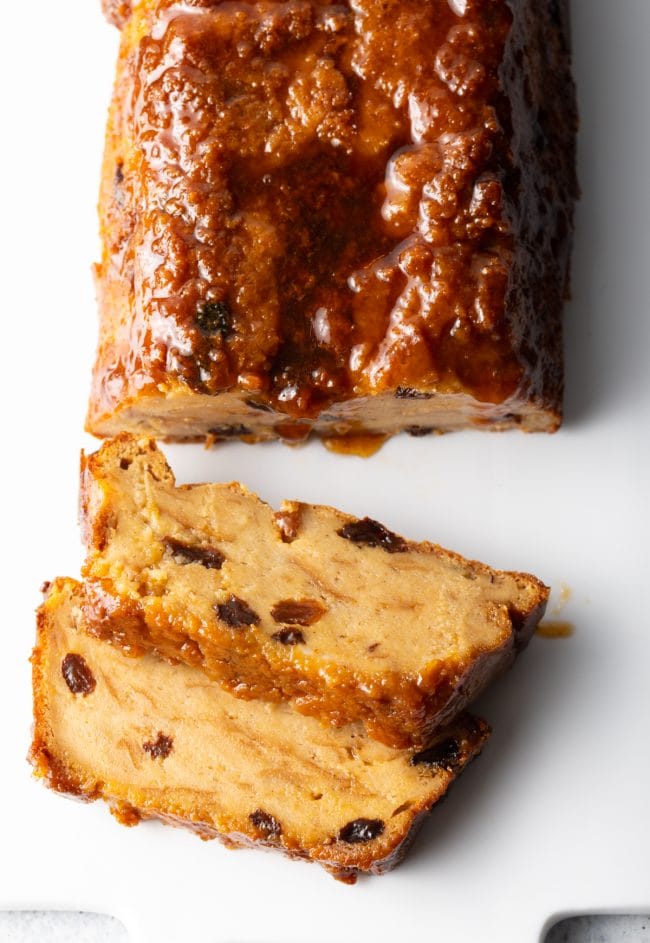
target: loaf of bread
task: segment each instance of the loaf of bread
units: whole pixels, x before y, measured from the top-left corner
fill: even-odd
[[[338,725],[363,720],[369,735],[393,746],[420,745],[480,693],[527,642],[545,608],[549,589],[532,576],[494,570],[427,543],[410,543],[371,519],[356,520],[331,508],[288,503],[277,513],[239,484],[207,484],[176,487],[171,469],[152,441],[124,436],[105,443],[98,453],[82,458],[82,512],[88,553],[85,565],[85,619],[89,631],[135,654],[151,650],[166,658],[200,667],[239,697],[290,701],[299,710]]]
[[[313,431],[335,444],[345,437],[440,431],[470,426],[551,431],[560,423],[563,380],[561,310],[567,282],[576,183],[574,169],[575,104],[568,43],[567,0],[288,0],[283,3],[145,0],[132,4],[108,0],[111,18],[124,24],[99,197],[103,255],[96,271],[101,323],[87,429],[101,437],[127,431],[177,439],[202,437],[299,440]]]
[[[317,861],[341,879],[352,882],[358,872],[381,873],[397,864],[425,814],[439,801],[462,768],[479,753],[489,733],[485,722],[462,716],[422,752],[397,751],[369,739],[360,727],[330,728],[283,705],[235,699],[201,672],[183,665],[171,666],[152,656],[131,659],[80,630],[81,586],[70,579],[54,581],[39,613],[37,644],[32,658],[35,726],[31,758],[37,774],[56,790],[86,799],[105,799],[122,822],[129,825],[149,816],[192,829],[205,838],[218,836],[229,845],[260,845],[280,849],[292,856]]]

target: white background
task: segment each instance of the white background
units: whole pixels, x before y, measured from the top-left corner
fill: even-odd
[[[535,640],[518,665],[479,705],[496,730],[490,745],[428,822],[408,861],[391,875],[345,888],[319,869],[252,852],[233,852],[159,825],[120,829],[104,808],[67,802],[31,780],[26,762],[30,721],[29,656],[39,584],[44,578],[77,574],[82,552],[75,524],[78,450],[93,444],[81,434],[96,328],[90,264],[97,254],[95,205],[106,107],[112,79],[118,34],[101,20],[98,0],[70,0],[65,4],[21,1],[3,6],[0,23],[2,197],[0,239],[2,342],[2,522],[3,643],[0,664],[1,771],[0,908],[45,907],[104,910],[122,918],[136,943],[189,939],[201,943],[310,943],[444,939],[446,943],[535,943],[553,915],[600,910],[646,911],[650,906],[650,688],[649,597],[650,469],[649,425],[650,119],[649,0],[574,0],[574,44],[581,113],[580,170],[582,189],[573,277],[574,300],[567,312],[567,422],[555,437],[471,433],[424,439],[396,438],[370,461],[331,455],[317,444],[301,447],[228,445],[207,453],[196,445],[166,449],[181,481],[238,478],[276,504],[283,496],[332,503],[358,515],[369,514],[411,538],[431,538],[494,565],[532,570],[555,588],[571,587],[571,599],[560,614],[577,628],[571,640]]]

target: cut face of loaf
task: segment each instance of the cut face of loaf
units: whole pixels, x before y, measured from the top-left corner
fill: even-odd
[[[82,590],[73,580],[56,580],[39,612],[37,644],[32,658],[35,726],[31,758],[37,774],[56,790],[91,800],[102,797],[126,825],[151,816],[192,829],[204,837],[221,837],[227,844],[268,846],[319,863],[344,880],[353,881],[357,872],[381,873],[399,862],[424,815],[439,801],[460,771],[481,749],[488,735],[487,724],[466,716],[458,719],[424,752],[397,751],[369,739],[359,726],[337,730],[294,712],[288,705],[238,701],[196,669],[168,664],[152,656],[131,659],[80,630]]]
[[[471,426],[553,432],[562,418],[562,301],[567,285],[576,183],[574,166],[575,98],[570,66],[567,0],[287,0],[281,3],[142,0],[135,5],[106,0],[111,19],[124,25],[100,191],[101,260],[97,268],[100,332],[88,420],[88,429],[101,437],[125,431],[179,439],[207,436],[300,439],[313,431],[329,440],[361,433],[432,432]]]
[[[135,654],[150,650],[168,659],[199,667],[238,697],[290,701],[296,709],[338,725],[362,720],[370,736],[393,746],[423,745],[434,730],[453,718],[507,665],[530,637],[545,608],[548,589],[529,575],[496,571],[428,543],[410,543],[374,521],[354,519],[331,508],[289,502],[277,513],[239,484],[207,484],[176,487],[171,470],[153,442],[124,436],[105,444],[98,452],[82,459],[82,501],[87,547],[84,612],[88,631]]]

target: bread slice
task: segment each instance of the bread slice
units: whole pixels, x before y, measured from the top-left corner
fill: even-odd
[[[293,711],[288,705],[237,700],[198,670],[180,665],[173,667],[153,656],[132,659],[80,630],[82,592],[79,584],[71,580],[56,580],[39,612],[37,643],[32,657],[35,725],[31,758],[37,774],[56,790],[90,800],[103,798],[125,825],[150,817],[191,828],[203,837],[220,837],[226,844],[264,846],[280,849],[292,856],[316,861],[349,883],[358,872],[380,873],[393,867],[403,855],[424,815],[440,800],[465,765],[479,753],[489,733],[486,723],[464,715],[423,752],[397,751],[367,738],[360,726],[334,729]]]
[[[278,514],[239,484],[210,484],[176,487],[171,469],[152,441],[125,436],[106,443],[98,452],[82,459],[82,511],[87,542],[85,620],[91,632],[136,654],[151,650],[167,658],[200,667],[239,697],[291,701],[296,709],[338,725],[363,720],[370,736],[392,746],[420,745],[464,707],[508,664],[529,638],[543,612],[549,590],[535,578],[523,574],[500,572],[427,543],[410,543],[374,521],[356,519],[326,507],[287,503]]]

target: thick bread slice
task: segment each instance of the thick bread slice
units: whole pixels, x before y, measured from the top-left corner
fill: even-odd
[[[479,753],[489,733],[486,723],[464,715],[423,753],[397,751],[368,739],[360,726],[334,729],[293,711],[288,705],[238,700],[197,670],[180,665],[173,667],[155,657],[129,658],[80,630],[81,586],[72,580],[56,580],[39,612],[37,644],[32,658],[35,726],[31,758],[37,774],[57,790],[88,799],[105,798],[119,819],[129,825],[149,816],[189,827],[204,837],[219,837],[230,845],[269,845],[293,856],[316,861],[339,877],[352,883],[357,872],[382,873],[399,862],[423,817],[442,796],[463,767]]]
[[[496,571],[427,543],[410,543],[367,518],[360,521],[327,507],[289,504],[278,514],[239,484],[213,484],[176,487],[171,470],[153,442],[122,437],[105,444],[98,453],[83,458],[82,507],[87,545],[85,619],[91,632],[137,655],[149,649],[167,658],[200,667],[239,697],[290,701],[299,710],[338,725],[362,720],[371,736],[392,746],[423,745],[434,730],[450,721],[508,664],[529,638],[545,608],[548,589],[529,575]]]

